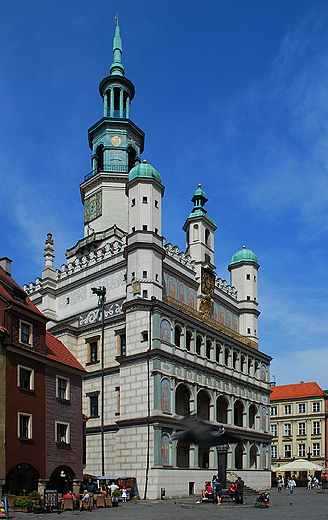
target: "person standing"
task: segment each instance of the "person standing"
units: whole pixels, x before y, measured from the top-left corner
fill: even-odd
[[[277,483],[277,491],[280,492],[281,492],[282,488],[282,481],[280,477],[279,476]]]
[[[244,482],[240,476],[239,476],[237,480],[237,498],[236,502],[239,504],[243,504],[243,496],[244,486]]]
[[[218,480],[216,484],[216,491],[217,505],[221,505],[222,499],[223,487],[222,483]]]
[[[296,483],[294,479],[292,477],[289,481],[290,494],[292,495],[293,494],[293,490],[295,486],[296,488]]]
[[[307,489],[311,489],[312,478],[310,474],[307,479],[308,484],[307,485]]]

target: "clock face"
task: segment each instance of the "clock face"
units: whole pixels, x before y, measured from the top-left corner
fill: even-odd
[[[93,195],[87,198],[84,203],[84,214],[85,222],[88,222],[100,216],[102,212],[102,195],[101,190],[99,191]]]
[[[214,292],[215,276],[212,274],[205,271],[202,273],[201,284],[201,290],[203,294],[207,294],[208,295],[213,296]]]
[[[116,135],[112,137],[111,142],[114,146],[119,146],[121,144],[121,140],[119,136]]]

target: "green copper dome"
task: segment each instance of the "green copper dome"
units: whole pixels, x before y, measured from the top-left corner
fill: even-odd
[[[249,261],[253,262],[258,263],[258,261],[257,257],[250,249],[246,249],[245,245],[244,247],[243,245],[243,249],[235,253],[232,257],[230,264],[235,264],[240,262]]]
[[[159,172],[152,166],[144,161],[142,162],[144,163],[138,164],[133,168],[130,170],[129,175],[129,181],[130,181],[136,178],[153,178],[157,180],[157,181],[161,183],[161,176]]]

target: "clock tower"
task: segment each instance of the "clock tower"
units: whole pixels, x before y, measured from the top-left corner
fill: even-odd
[[[84,206],[84,236],[97,232],[104,231],[114,225],[118,227],[123,231],[128,231],[128,199],[125,193],[125,189],[129,176],[129,172],[135,165],[140,163],[140,156],[144,148],[144,132],[135,125],[130,119],[130,105],[135,93],[135,88],[131,81],[125,77],[125,71],[121,60],[122,52],[122,45],[118,20],[116,20],[115,35],[113,42],[113,62],[110,68],[110,74],[101,81],[99,88],[100,94],[103,100],[103,117],[90,128],[88,132],[90,149],[92,150],[92,171],[87,175],[80,187],[82,202]]]

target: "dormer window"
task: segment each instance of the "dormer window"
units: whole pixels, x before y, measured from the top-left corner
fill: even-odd
[[[27,345],[32,346],[33,339],[32,334],[32,325],[28,323],[21,321],[20,322],[20,343]]]

